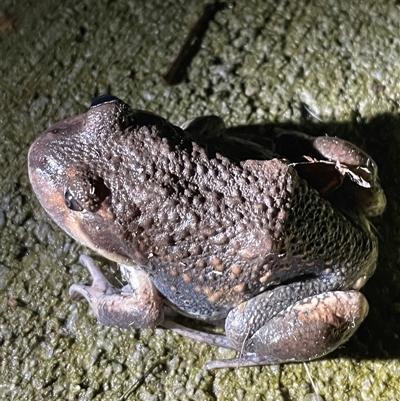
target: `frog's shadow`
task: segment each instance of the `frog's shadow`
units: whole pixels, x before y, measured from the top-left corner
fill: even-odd
[[[350,141],[365,151],[374,159],[378,166],[381,183],[387,198],[387,207],[383,215],[371,221],[378,233],[379,241],[379,260],[375,274],[369,281],[363,290],[370,304],[370,311],[368,317],[356,334],[345,347],[341,347],[332,357],[351,357],[363,359],[388,359],[400,357],[400,323],[399,314],[395,306],[400,304],[399,276],[400,244],[400,219],[397,202],[400,197],[399,159],[400,149],[400,115],[387,113],[375,116],[367,121],[355,119],[348,122],[322,122],[306,119],[299,123],[290,122],[240,126],[229,128],[225,132],[227,136],[242,137],[260,138],[260,144],[265,146],[267,138],[278,129],[299,131],[314,136],[336,136]],[[245,155],[239,159],[245,159],[249,155]]]

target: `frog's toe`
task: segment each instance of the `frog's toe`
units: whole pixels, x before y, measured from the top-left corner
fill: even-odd
[[[89,271],[93,279],[92,285],[74,284],[69,289],[70,296],[76,293],[81,294],[88,302],[95,315],[101,323],[108,326],[124,328],[143,328],[156,326],[163,321],[163,299],[151,282],[147,274],[139,269],[130,268],[125,266],[123,272],[130,284],[122,290],[115,287],[109,282],[101,272],[92,259],[85,255],[81,255],[80,261]]]
[[[85,255],[81,255],[79,260],[82,265],[87,268],[92,277],[93,281],[91,285],[75,284],[72,285],[69,290],[69,294],[72,296],[74,293],[78,293],[85,297],[88,302],[96,315],[98,317],[98,309],[99,299],[105,296],[115,294],[118,290],[109,282],[96,265],[94,261],[89,257]]]

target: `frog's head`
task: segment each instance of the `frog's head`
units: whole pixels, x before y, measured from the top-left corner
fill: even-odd
[[[135,136],[140,130],[163,126],[169,123],[160,117],[144,111],[134,110],[114,96],[105,96],[94,101],[86,113],[59,122],[48,129],[34,141],[29,150],[28,161],[29,177],[34,191],[43,207],[53,220],[70,235],[78,241],[106,257],[120,263],[130,263],[132,259],[140,262],[141,255],[132,254],[132,250],[127,249],[126,242],[123,237],[123,229],[116,221],[115,216],[124,201],[119,191],[122,186],[127,186],[132,184],[124,174],[127,161],[121,162],[122,155],[130,143],[135,148]],[[125,154],[125,160],[129,160],[129,155]]]

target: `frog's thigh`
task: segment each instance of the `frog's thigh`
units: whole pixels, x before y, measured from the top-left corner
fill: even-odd
[[[368,312],[368,304],[364,296],[356,291],[337,291],[323,293],[318,295],[305,298],[288,307],[263,324],[252,336],[245,340],[243,347],[244,355],[236,360],[222,361],[215,362],[215,364],[207,368],[258,365],[277,362],[304,361],[320,357],[332,351],[349,338],[363,321]],[[247,314],[247,323],[249,330],[254,330],[254,325],[262,311],[253,307],[254,313],[252,317]],[[241,305],[236,311],[238,320],[240,318]],[[228,339],[230,336],[229,327],[225,327]],[[245,303],[242,312],[246,309]],[[246,324],[242,319],[241,324]]]
[[[92,259],[85,255],[81,255],[80,262],[89,270],[93,281],[91,285],[75,284],[70,287],[70,294],[78,293],[85,297],[94,313],[101,323],[108,326],[124,328],[140,328],[153,327],[161,323],[164,317],[163,310],[163,298],[151,281],[149,276],[141,269],[136,267],[123,265],[120,266],[123,275],[129,283],[122,289],[114,287],[101,272]]]
[[[368,168],[372,174],[376,174],[376,166],[370,156],[350,142],[336,137],[324,136],[320,136],[313,139],[313,147],[320,152],[326,159],[336,161],[348,165],[364,167]]]

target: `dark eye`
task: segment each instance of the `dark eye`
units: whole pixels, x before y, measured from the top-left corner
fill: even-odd
[[[65,195],[65,203],[68,208],[74,211],[83,211],[83,209],[82,207],[69,190],[66,190]]]
[[[94,212],[99,209],[106,198],[110,195],[110,191],[105,184],[101,177],[91,175],[90,173],[82,171],[76,171],[75,173],[70,175],[65,191],[65,204],[70,210],[80,212],[85,211]]]
[[[91,108],[102,104],[107,103],[118,101],[120,101],[120,99],[110,94],[106,94],[101,96],[100,96],[93,99],[91,103]]]

